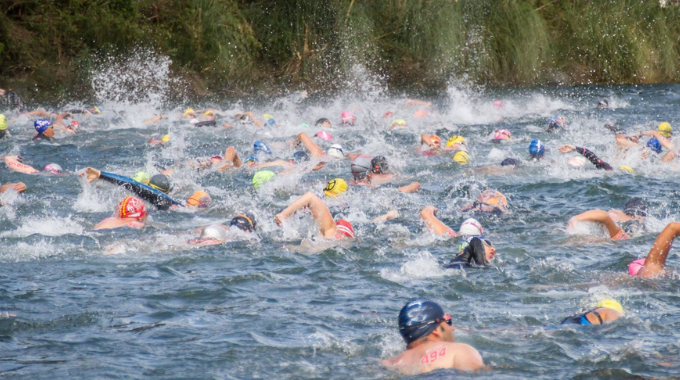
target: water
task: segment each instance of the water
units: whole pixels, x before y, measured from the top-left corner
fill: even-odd
[[[387,156],[393,169],[404,177],[397,184],[420,181],[420,193],[403,195],[390,185],[374,190],[352,189],[344,198],[359,238],[353,245],[318,249],[309,240],[316,231],[309,215],[302,212],[281,229],[273,223],[274,215],[306,190],[320,194],[325,182],[337,176],[350,180],[349,161],[331,163],[318,172],[305,171],[276,179],[255,193],[250,185],[251,172],[221,173],[181,169],[173,179],[173,195],[183,200],[195,190],[204,189],[212,195],[215,205],[206,211],[150,211],[156,228],[92,231],[94,224],[108,216],[126,193],[107,183],[87,184],[73,174],[57,177],[21,175],[0,167],[1,183],[24,181],[29,188],[23,195],[5,194],[0,198],[9,205],[0,209],[0,310],[18,315],[0,320],[0,371],[6,379],[21,378],[399,378],[380,363],[405,349],[395,324],[398,311],[410,297],[431,297],[453,315],[457,339],[479,349],[489,370],[471,374],[440,370],[420,378],[603,378],[674,377],[680,374],[678,275],[652,280],[629,278],[626,269],[630,260],[645,256],[659,231],[680,212],[677,167],[616,155],[613,135],[601,126],[609,120],[632,132],[666,121],[679,126],[680,85],[600,87],[595,86],[498,90],[452,85],[448,93],[435,98],[432,118],[415,120],[403,97],[391,95],[370,79],[356,92],[325,100],[301,99],[297,93],[262,103],[247,104],[225,100],[213,105],[230,115],[250,108],[257,115],[272,113],[281,126],[277,129],[231,128],[193,128],[175,115],[183,110],[164,104],[162,89],[138,102],[125,98],[116,83],[97,86],[104,115],[77,118],[84,127],[78,134],[46,142],[32,143],[31,119],[20,118],[11,124],[12,138],[0,140],[1,155],[18,154],[37,169],[55,161],[72,173],[89,166],[129,176],[138,171],[218,154],[232,144],[244,158],[257,138],[270,144],[278,157],[289,157],[294,150],[286,143],[298,132],[314,133],[319,129],[298,127],[326,116],[336,124],[343,109],[356,109],[358,126],[329,130],[347,151]],[[500,190],[509,198],[511,212],[499,217],[476,215],[497,247],[498,258],[487,270],[445,271],[438,266],[457,252],[457,242],[434,237],[425,231],[417,212],[428,203],[437,206],[444,222],[456,229],[470,215],[459,211],[487,186]],[[568,218],[586,210],[620,208],[633,196],[645,197],[652,209],[645,232],[623,241],[612,241],[594,226],[581,226],[575,231],[565,231]],[[435,133],[444,138],[460,133],[468,139],[474,167],[499,163],[504,157],[522,158],[524,165],[511,175],[476,175],[452,162],[450,157],[424,157],[414,153],[421,133]],[[235,213],[250,210],[259,223],[256,237],[231,232],[236,242],[199,248],[186,246],[196,226],[228,222]],[[626,310],[626,317],[606,326],[558,327],[559,321],[605,296],[616,297]],[[590,148],[614,167],[625,164],[635,167],[636,175],[595,170],[592,164],[578,170],[564,165],[575,154],[561,155],[556,149],[565,142]],[[543,139],[549,151],[541,163],[527,163],[527,147],[533,138]],[[410,122],[410,128],[387,133],[383,113],[389,109]],[[568,118],[567,132],[552,136],[545,133],[548,118],[558,113]],[[515,141],[497,146],[489,142],[495,128],[511,129]],[[171,147],[152,149],[143,142],[166,133],[172,136]],[[402,215],[394,221],[375,225],[369,220],[395,207]],[[141,120],[159,111],[171,117],[156,125],[143,126]],[[605,96],[612,108],[598,111],[595,104]],[[666,266],[677,269],[679,260],[672,252]],[[506,104],[501,111],[492,106],[496,97]]]

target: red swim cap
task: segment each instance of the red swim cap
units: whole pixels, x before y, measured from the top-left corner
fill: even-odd
[[[337,234],[336,232],[336,237],[339,232],[342,236],[344,236],[350,238],[355,238],[356,236],[351,223],[343,219],[341,219],[336,222]]]
[[[140,219],[147,215],[144,202],[136,197],[128,196],[122,200],[118,206],[117,213],[120,218]]]

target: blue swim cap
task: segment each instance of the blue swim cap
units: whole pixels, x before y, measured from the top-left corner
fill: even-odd
[[[268,119],[265,123],[265,126],[274,126],[276,125],[276,121],[272,118]]]
[[[501,162],[501,166],[519,166],[519,160],[512,158],[506,158]]]
[[[310,159],[307,153],[303,151],[297,151],[293,154],[292,159],[295,163],[305,162],[303,161],[309,161]]]
[[[534,139],[530,144],[529,148],[529,152],[532,158],[540,158],[544,155],[545,151],[545,147],[541,141],[537,139]]]
[[[662,149],[662,146],[659,140],[655,138],[652,138],[648,141],[647,146],[647,147],[654,151],[656,154],[661,153]]]
[[[49,128],[53,124],[49,121],[44,119],[39,119],[34,122],[34,126],[35,130],[39,133],[42,133]]]
[[[257,153],[263,152],[267,154],[271,154],[272,152],[268,145],[258,140],[254,142],[254,149],[253,151],[254,155],[259,154]]]
[[[428,300],[418,298],[409,301],[404,305],[399,314],[398,321],[400,333],[407,344],[419,339],[428,335],[437,328],[438,324],[442,322],[445,314],[442,308],[435,302]]]
[[[245,159],[245,163],[251,163],[249,162],[258,163],[259,160],[254,156],[250,156]]]

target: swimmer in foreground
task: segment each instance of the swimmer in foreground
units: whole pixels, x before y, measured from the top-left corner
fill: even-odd
[[[665,274],[666,273],[665,266],[666,261],[674,240],[680,233],[680,222],[670,222],[658,236],[653,246],[645,259],[640,259],[633,261],[629,267],[629,273],[634,276],[644,277],[647,278]]]
[[[441,306],[432,301],[423,299],[413,299],[406,303],[399,313],[398,322],[400,332],[407,346],[407,350],[396,357],[382,361],[385,366],[397,369],[400,373],[410,375],[429,372],[438,369],[453,369],[467,371],[474,371],[484,367],[484,362],[479,352],[469,344],[456,343],[451,315],[445,314]]]
[[[606,227],[611,238],[615,240],[626,239],[630,238],[624,229],[617,223],[636,222],[641,223],[647,215],[647,207],[644,201],[639,198],[633,198],[625,205],[623,211],[612,209],[607,212],[595,209],[587,211],[571,218],[568,223],[567,228],[571,229],[579,222],[594,222],[602,224]],[[634,225],[628,224],[626,227],[633,230]]]
[[[108,229],[113,229],[125,226],[135,228],[143,228],[147,219],[147,213],[145,205],[143,201],[130,195],[121,201],[117,207],[112,217],[104,219],[95,226],[93,230]]]
[[[207,245],[215,245],[224,243],[230,241],[227,232],[232,226],[245,232],[252,233],[256,230],[256,225],[255,218],[250,213],[236,214],[232,219],[229,226],[221,224],[212,224],[198,229],[201,233],[200,238],[189,240],[187,244],[194,245],[198,245],[202,246]]]
[[[329,239],[342,240],[350,238],[355,238],[356,236],[351,223],[343,219],[334,221],[332,216],[327,206],[315,194],[308,192],[297,199],[286,208],[275,216],[275,223],[280,227],[283,221],[295,213],[300,209],[305,208],[309,208],[312,216],[319,225],[320,231],[323,237]]]
[[[601,325],[607,322],[611,322],[623,316],[624,312],[620,303],[612,299],[606,299],[598,302],[597,307],[571,316],[564,319],[561,323],[562,324],[593,325]]]
[[[458,254],[448,263],[441,266],[445,269],[461,269],[473,267],[485,267],[496,255],[496,250],[492,242],[483,236],[470,236],[465,239],[465,243],[460,245]]]

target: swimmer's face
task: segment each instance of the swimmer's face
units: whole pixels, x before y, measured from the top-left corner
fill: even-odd
[[[438,149],[439,147],[440,149],[441,143],[439,140],[433,140],[433,147]]]
[[[455,327],[452,325],[450,325],[446,322],[442,322],[439,327],[439,331],[442,337],[442,340],[446,342],[455,342],[455,334],[454,336]]]
[[[327,120],[322,123],[322,126],[326,128],[331,128],[332,126],[331,122]]]
[[[51,126],[42,133],[47,137],[50,138],[54,137],[54,128],[55,127]]]
[[[489,262],[495,257],[495,253],[496,251],[494,246],[486,245],[488,244],[484,243],[485,253],[485,257],[487,262]]]
[[[190,119],[196,118],[196,114],[193,112],[189,112],[188,114],[187,112],[185,116],[188,118],[192,118]]]
[[[212,158],[210,159],[211,165],[216,165],[220,163],[221,163],[222,160],[218,158]]]

